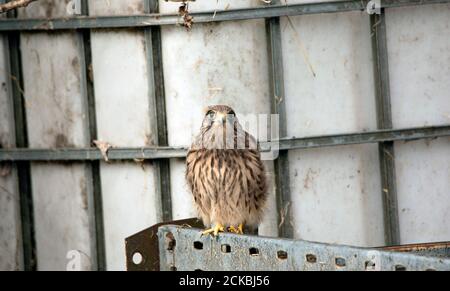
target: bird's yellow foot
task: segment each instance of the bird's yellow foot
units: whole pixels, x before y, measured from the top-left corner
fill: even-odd
[[[241,224],[237,227],[239,228],[237,228],[232,225],[228,228],[228,231],[234,233],[239,234],[243,234],[243,228],[244,228],[243,224]]]
[[[244,234],[243,229],[244,229],[244,225],[242,224],[241,223],[238,227],[238,233],[240,234]]]
[[[232,225],[228,228],[228,231],[234,233],[238,234],[239,232],[239,230]]]
[[[225,227],[224,226],[220,224],[216,224],[213,228],[208,229],[202,232],[202,235],[206,235],[211,234],[215,236],[217,236],[219,232],[223,232],[225,231]]]

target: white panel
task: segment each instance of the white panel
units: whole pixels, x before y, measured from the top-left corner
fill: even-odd
[[[27,7],[21,8],[18,9],[19,18],[44,18],[59,17],[63,17],[72,16],[68,13],[72,10],[67,9],[71,0],[60,0],[56,1],[48,0],[41,0],[38,2],[34,2],[30,3]]]
[[[85,105],[81,82],[82,62],[80,58],[80,40],[77,34],[70,32],[48,33],[23,33],[21,37],[22,58],[29,140],[30,147],[41,148],[70,147],[84,147],[88,145],[86,133],[86,117],[83,109]],[[38,270],[65,270],[68,262],[66,256],[69,251],[76,250],[84,254],[81,269],[90,269],[89,259],[91,255],[87,185],[86,179],[87,173],[84,164],[53,164],[33,163],[31,169],[38,266]],[[58,17],[66,15],[66,2],[40,1],[21,11],[21,17]]]
[[[126,266],[125,255],[125,238],[151,226],[159,221],[158,213],[155,204],[156,199],[155,194],[155,179],[153,166],[147,163],[142,165],[134,163],[122,163],[106,164],[102,163],[101,168],[101,172],[103,199],[104,220],[106,240],[107,264],[108,270],[125,270]]]
[[[23,268],[22,257],[22,251],[20,221],[20,212],[19,197],[17,181],[17,175],[14,167],[9,163],[0,163],[0,270],[6,271],[19,270]],[[0,35],[0,131],[0,148],[14,147],[13,109],[10,95],[9,80],[7,79],[9,69],[7,65],[6,42],[4,36]]]
[[[446,124],[450,124],[450,103],[449,99],[450,85],[450,10],[449,3],[442,5],[431,5],[388,10],[386,18],[387,22],[393,120],[395,127],[405,127]],[[450,154],[449,139],[443,138],[432,141],[400,142],[395,146],[400,224],[401,243],[411,243],[431,241],[448,241],[450,237]]]
[[[203,117],[203,110],[207,105],[218,104],[226,104],[232,106],[238,113],[249,114],[266,113],[270,112],[266,39],[265,34],[265,25],[263,20],[245,21],[196,25],[191,31],[187,32],[184,28],[175,26],[162,27],[164,76],[165,80],[168,128],[170,145],[177,146],[188,146],[199,131]],[[176,161],[171,163],[171,176],[173,211],[177,218],[184,218],[192,216],[195,211],[192,202],[191,194],[187,192],[184,176],[185,166],[183,162]]]
[[[398,142],[395,147],[396,157],[396,168],[397,178],[401,244],[439,241],[450,241],[450,138],[441,138],[439,139],[430,141]]]
[[[172,203],[172,214],[174,220],[180,219],[184,219],[197,216],[197,212],[193,206],[194,204],[193,197],[188,190],[187,185],[185,178],[185,174],[186,168],[184,159],[172,159],[170,163],[171,175],[171,181]]]
[[[259,0],[242,0],[238,1],[232,0],[220,0],[216,1],[206,0],[197,0],[194,2],[189,2],[189,11],[192,12],[209,11],[220,10],[224,10],[244,8],[262,6],[267,6],[263,1]],[[172,14],[177,13],[180,6],[179,2],[164,1],[160,1],[160,13]]]
[[[376,129],[375,104],[369,22],[368,14],[357,12],[282,18],[282,33],[286,91],[288,135],[297,137],[304,136],[350,132]]]
[[[149,85],[144,37],[144,33],[119,30],[109,30],[92,32],[93,73],[94,78],[99,139],[118,147],[133,147],[148,146],[154,144],[155,134],[152,130],[150,117],[152,113],[150,109]],[[161,217],[161,203],[156,191],[155,168],[150,163],[146,163],[144,167],[137,163],[102,163],[101,170],[102,190],[103,194],[107,268],[111,270],[124,270],[126,266],[124,239],[160,221]],[[95,1],[91,6],[91,14],[127,14],[137,12],[143,7],[136,1]]]
[[[86,145],[85,123],[87,117],[83,110],[84,103],[81,90],[81,60],[79,54],[79,40],[76,34],[68,33],[48,34],[44,33],[22,33],[21,44],[23,55],[26,109],[29,128],[28,132],[31,147],[51,148],[72,147]]]
[[[116,15],[128,15],[139,14],[144,12],[144,0],[129,0],[125,1],[121,0],[88,0],[89,4],[89,10],[91,15],[101,16]]]
[[[282,30],[286,92],[288,136],[306,136],[370,130],[376,129],[375,104],[369,21],[368,15],[360,12],[317,15],[282,18],[281,26]],[[289,153],[293,220],[295,231],[295,237],[308,240],[366,246],[380,245],[384,244],[381,192],[377,145],[362,145],[310,150],[297,150]]]
[[[379,246],[384,244],[381,192],[377,151],[377,145],[359,145],[336,148],[330,148],[307,150],[297,150],[289,153],[290,161],[290,171],[295,233],[296,238],[315,241],[363,246]]]
[[[450,138],[440,138],[432,141],[397,142],[395,146],[398,195],[398,204],[400,216],[400,236],[402,244],[438,241],[446,241],[450,240],[450,149]]]
[[[450,104],[449,100],[450,84],[450,36],[450,4],[444,5],[427,5],[416,7],[406,7],[399,9],[388,9],[386,14],[390,75],[393,122],[395,127],[407,127],[444,124],[450,124]]]

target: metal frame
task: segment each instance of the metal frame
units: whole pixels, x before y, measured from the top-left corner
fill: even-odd
[[[388,59],[385,14],[384,7],[379,14],[372,15],[370,19],[371,25],[372,46],[374,59],[374,67],[375,89],[377,117],[377,125],[379,129],[389,129],[393,128],[392,121]],[[394,145],[393,141],[379,142],[379,154],[381,181],[381,193],[383,200],[384,217],[385,239],[386,244],[391,245],[396,245],[400,243],[400,237],[397,194],[395,172],[395,160]]]
[[[269,64],[269,75],[271,95],[270,96],[272,114],[279,114],[279,134],[280,138],[287,137],[286,110],[283,63],[280,21],[280,17],[266,18],[267,41]],[[283,237],[292,238],[294,233],[291,217],[290,207],[291,203],[289,164],[288,150],[282,149],[279,153],[278,157],[274,162],[274,172],[276,192],[276,199],[278,216],[277,220],[278,230],[278,236]],[[280,4],[280,0],[275,0],[272,4]]]
[[[0,31],[24,30],[52,30],[85,29],[126,28],[181,24],[182,20],[178,15],[170,14],[141,14],[143,15],[122,16],[84,17],[85,16],[66,18],[40,19],[13,19],[0,21]],[[370,0],[359,0],[355,1],[347,1],[315,3],[284,5],[275,5],[264,7],[237,9],[233,9],[221,11],[214,11],[195,13],[190,14],[194,17],[195,23],[230,21],[287,16],[303,15],[308,14],[331,13],[353,11],[364,11]],[[390,8],[417,5],[448,3],[448,0],[383,0],[381,4],[381,8]]]
[[[91,251],[92,263],[92,268],[98,270],[106,270],[106,256],[105,237],[103,215],[103,205],[100,170],[100,161],[96,160],[86,164],[86,173],[88,184],[88,198],[90,222]],[[80,52],[82,68],[81,75],[82,75],[81,82],[82,87],[85,98],[85,110],[87,113],[87,137],[86,144],[90,144],[98,138],[97,125],[97,118],[95,102],[94,79],[93,81],[92,66],[91,33],[90,30],[84,30],[79,32],[79,41],[81,45],[81,52]],[[82,15],[89,15],[89,6],[87,0],[81,0],[81,9]]]
[[[317,136],[298,138],[285,138],[278,141],[264,142],[260,144],[261,151],[268,151],[278,143],[280,150],[306,149],[313,148],[375,143],[394,141],[410,141],[424,139],[432,139],[450,136],[450,125],[441,125],[443,126],[420,127],[386,130],[381,130],[353,133]],[[17,149],[0,149],[0,161],[18,162],[21,161],[88,161],[103,160],[104,158],[101,152],[96,148],[69,148],[47,149],[15,148]],[[183,147],[157,146],[153,147],[131,148],[111,148],[107,153],[109,161],[120,160],[148,160],[161,159],[182,158],[186,156],[187,148]]]
[[[156,160],[160,182],[158,186],[162,209],[161,218],[165,220],[171,220],[170,171],[168,159],[186,156],[186,148],[176,148],[168,146],[165,110],[164,82],[162,69],[160,25],[176,25],[182,22],[178,15],[163,15],[158,13],[156,0],[143,0],[145,4],[145,15],[95,17],[87,16],[53,19],[21,19],[11,18],[0,20],[0,32],[7,33],[10,51],[11,75],[15,76],[12,86],[16,132],[16,149],[0,149],[0,161],[10,161],[16,163],[18,170],[21,203],[25,269],[36,269],[36,261],[30,176],[30,161],[82,161],[89,162],[92,179],[92,194],[91,201],[94,208],[93,220],[96,236],[96,268],[105,270],[104,236],[99,163],[104,158],[97,148],[28,149],[26,118],[21,89],[22,84],[20,52],[20,31],[39,31],[80,30],[85,68],[83,74],[89,117],[89,139],[96,139],[95,97],[93,87],[93,80],[88,79],[91,64],[90,29],[127,28],[144,29],[149,71],[150,90],[149,95],[152,110],[152,123],[157,125],[158,137],[154,147],[136,148],[113,148],[108,151],[109,160]],[[264,7],[209,12],[193,13],[195,23],[199,23],[266,18],[272,103],[272,113],[280,113],[280,157],[275,163],[278,212],[290,215],[287,210],[290,200],[287,152],[293,149],[299,149],[356,144],[378,143],[384,207],[385,229],[386,244],[394,244],[399,242],[399,232],[395,177],[393,142],[450,136],[450,125],[400,129],[392,129],[392,118],[390,108],[389,77],[384,14],[385,9],[404,6],[449,3],[450,0],[381,0],[381,15],[371,15],[372,37],[378,130],[374,131],[298,138],[286,138],[285,103],[278,98],[284,95],[284,85],[279,17],[285,16],[365,10],[369,0],[283,5],[271,5]],[[279,234],[284,237],[292,237],[293,231],[291,224],[285,223],[280,228]],[[276,141],[261,144],[262,150],[268,150]],[[82,0],[84,15],[88,15],[87,0]]]
[[[161,31],[160,27],[149,27],[144,30],[147,55],[147,59],[148,71],[150,72],[149,81],[150,109],[152,118],[151,122],[152,130],[156,135],[157,140],[155,141],[156,145],[163,146],[168,146],[168,136],[166,116],[165,95],[162,54],[161,41]],[[157,188],[158,196],[160,200],[161,212],[158,216],[161,221],[168,221],[172,220],[171,188],[170,181],[170,162],[164,159],[157,159],[155,165],[157,173],[156,175],[158,180]],[[159,0],[144,0],[145,13],[159,13]]]
[[[22,61],[20,51],[20,32],[11,32],[7,34],[9,65],[11,78],[10,83],[10,96],[14,109],[15,143],[18,148],[24,148],[28,147],[28,136],[27,121],[23,88],[24,88],[22,70]],[[25,270],[30,271],[37,269],[37,260],[34,221],[31,175],[31,168],[30,161],[21,161],[16,163],[18,179],[18,185],[21,219],[21,228],[23,248],[23,265]],[[11,11],[6,15],[10,19],[17,17],[15,12]]]

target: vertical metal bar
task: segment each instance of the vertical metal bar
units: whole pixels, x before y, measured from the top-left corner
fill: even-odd
[[[145,37],[147,56],[147,60],[149,76],[149,88],[151,117],[151,121],[153,132],[157,132],[157,139],[155,143],[160,146],[168,146],[167,126],[164,81],[162,56],[161,41],[161,27],[145,28]],[[166,159],[155,160],[157,175],[157,189],[161,202],[160,202],[162,210],[160,217],[162,221],[168,221],[172,220],[172,209],[170,179],[170,161]],[[159,13],[159,0],[144,0],[145,8],[145,13]]]
[[[87,165],[87,171],[89,187],[90,224],[92,268],[101,271],[106,270],[106,262],[105,239],[103,215],[103,207],[101,183],[100,170],[100,161],[93,161]],[[91,30],[83,30],[79,32],[81,45],[82,80],[82,84],[85,97],[85,101],[87,113],[88,133],[87,135],[89,144],[98,137],[97,128],[97,124],[94,85],[92,66],[91,35]],[[81,0],[81,11],[82,15],[89,16],[88,0]]]
[[[28,147],[28,138],[24,91],[22,69],[22,65],[20,43],[20,32],[12,32],[7,34],[7,39],[9,51],[9,61],[11,89],[11,95],[14,111],[15,133],[15,138],[16,147],[20,148],[24,148]],[[23,249],[24,269],[27,271],[37,270],[37,262],[34,221],[33,205],[31,181],[31,171],[30,162],[22,162],[17,162],[17,167],[19,191],[20,202],[21,222]],[[16,10],[8,13],[7,18],[15,18],[17,15]]]
[[[372,33],[371,34],[374,63],[374,70],[376,97],[377,123],[378,129],[392,129],[392,120],[390,94],[389,73],[386,32],[385,14],[384,8],[380,10],[380,14],[372,14],[370,20]],[[379,144],[379,157],[381,177],[384,216],[385,238],[386,245],[398,245],[400,241],[398,209],[395,168],[394,142],[383,142]]]
[[[279,126],[280,130],[279,134],[280,138],[286,137],[287,133],[286,116],[284,81],[283,67],[282,48],[280,21],[279,17],[266,19],[266,25],[268,45],[270,87],[271,109],[271,114],[279,114]],[[275,172],[275,181],[278,213],[279,237],[293,238],[293,228],[291,218],[291,200],[290,185],[288,151],[282,150],[279,155],[274,164]],[[273,1],[273,4],[279,4],[279,1]]]

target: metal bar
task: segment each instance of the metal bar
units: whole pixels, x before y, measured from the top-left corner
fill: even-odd
[[[406,141],[424,139],[431,139],[450,136],[450,125],[445,125],[441,126],[424,127],[389,130],[380,130],[367,132],[320,136],[314,137],[295,138],[283,139],[279,141],[280,150],[289,150],[348,145],[371,143],[376,143],[390,141]],[[19,148],[14,149],[0,149],[0,161],[69,161],[102,160],[104,159],[100,151],[95,148],[85,148],[35,149]],[[180,147],[176,148],[172,147],[144,147],[142,148],[113,148],[109,150],[107,155],[109,160],[131,160],[177,158],[185,157],[187,152],[187,148]],[[261,143],[261,149],[266,150],[274,148],[276,141]]]
[[[162,52],[161,43],[161,31],[160,27],[151,27],[144,30],[147,55],[147,61],[149,76],[149,84],[150,108],[152,117],[151,124],[153,132],[157,133],[156,145],[161,146],[168,146],[168,142],[165,99],[165,92],[163,70]],[[157,159],[155,165],[157,173],[157,190],[162,212],[159,218],[163,221],[172,221],[172,209],[170,179],[170,161],[166,159]],[[159,0],[145,0],[145,13],[159,13]]]
[[[183,23],[179,15],[155,14],[144,14],[142,15],[118,16],[88,17],[84,16],[66,18],[34,19],[12,19],[0,21],[0,31],[12,31],[21,30],[34,31],[45,30],[49,31],[56,30],[79,29],[94,29],[117,28],[143,27],[163,25],[175,25]],[[345,12],[348,11],[364,11],[369,0],[362,0],[360,1],[347,1],[281,5],[276,5],[250,8],[192,13],[195,23],[202,23],[252,19],[311,14]],[[436,4],[450,3],[450,0],[385,0],[381,2],[381,7],[386,8],[391,8],[415,5]]]
[[[11,32],[7,34],[7,39],[9,50],[9,61],[11,89],[11,94],[14,110],[15,134],[15,142],[17,147],[24,148],[28,146],[27,120],[26,116],[25,101],[22,70],[21,52],[20,45],[20,32]],[[18,161],[17,165],[20,204],[21,224],[23,248],[24,270],[29,271],[37,270],[37,261],[35,235],[33,205],[31,179],[31,169],[29,161]],[[17,17],[15,12],[9,12],[7,18]]]
[[[375,89],[377,117],[377,123],[378,129],[392,129],[392,120],[390,95],[389,72],[386,32],[385,14],[384,9],[380,9],[380,14],[373,14],[370,19],[372,34],[372,42],[374,65]],[[387,245],[398,245],[400,242],[400,237],[397,196],[395,169],[395,160],[394,145],[393,141],[379,142],[379,158],[381,178],[381,194],[383,198],[385,241]]]
[[[395,271],[406,270],[410,271],[417,270],[450,270],[450,258],[441,256],[433,256],[432,253],[419,255],[413,253],[399,252],[377,248],[365,248],[313,242],[307,241],[221,233],[217,238],[199,235],[200,229],[187,228],[178,226],[161,226],[158,231],[159,245],[160,270],[167,271],[171,270],[186,271],[202,270],[207,271],[233,271],[237,270],[244,271],[269,271],[282,270],[297,271],[301,270],[322,271],[353,271],[358,270]]]
[[[269,68],[271,107],[271,114],[279,114],[279,133],[280,137],[287,137],[286,111],[284,81],[283,65],[282,46],[280,23],[280,17],[266,19],[267,40],[268,44]],[[276,196],[278,219],[278,234],[280,237],[293,238],[293,230],[290,207],[291,203],[290,180],[288,154],[288,150],[281,150],[277,159],[274,161]],[[273,4],[279,4],[278,0]]]
[[[106,270],[106,260],[105,239],[103,215],[103,208],[101,182],[100,169],[100,160],[94,160],[87,164],[87,180],[90,186],[89,194],[90,216],[90,226],[92,262],[92,268],[101,271]],[[87,137],[87,143],[89,144],[98,137],[95,98],[94,83],[92,69],[91,30],[82,30],[80,34],[82,66],[82,84],[85,97],[85,109],[87,113],[87,128],[88,132]],[[81,0],[81,11],[83,15],[89,15],[89,8],[87,0]]]
[[[178,225],[188,227],[202,228],[203,226],[202,222],[197,218],[190,218],[181,220],[164,222],[155,225],[125,239],[127,271],[160,271],[159,249],[158,228],[164,225]],[[141,262],[134,260],[134,256],[140,255]]]

